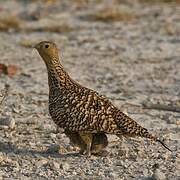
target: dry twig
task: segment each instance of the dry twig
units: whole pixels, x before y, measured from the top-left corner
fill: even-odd
[[[176,112],[180,112],[180,107],[176,106],[172,106],[163,104],[155,104],[149,103],[145,104],[146,103],[142,104],[143,106],[143,108],[148,109],[154,109],[168,111]]]

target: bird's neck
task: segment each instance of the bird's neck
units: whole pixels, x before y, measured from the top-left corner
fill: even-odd
[[[48,72],[48,79],[49,87],[52,88],[65,88],[71,84],[72,82],[70,77],[64,69],[59,60],[60,59],[53,59],[53,60],[49,62],[51,63],[46,64]]]

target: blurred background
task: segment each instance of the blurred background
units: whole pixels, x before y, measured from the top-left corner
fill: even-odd
[[[180,123],[180,8],[180,0],[0,0],[0,124],[0,178],[19,178],[23,177],[53,179],[69,177],[69,179],[90,179],[94,178],[105,179],[138,179],[152,177],[155,172],[153,166],[156,161],[160,164],[159,171],[168,179],[177,179],[177,158],[168,154],[161,146],[144,141],[130,139],[127,146],[131,146],[123,150],[117,143],[109,145],[110,156],[106,158],[97,158],[87,161],[81,157],[60,157],[56,154],[58,148],[63,152],[72,152],[73,148],[64,134],[58,131],[48,114],[48,88],[46,67],[33,46],[40,41],[45,40],[54,41],[58,46],[62,63],[70,75],[80,83],[105,95],[116,105],[150,130],[166,138],[168,146],[176,151],[178,150],[180,135],[179,127]],[[110,142],[115,139],[109,138]]]

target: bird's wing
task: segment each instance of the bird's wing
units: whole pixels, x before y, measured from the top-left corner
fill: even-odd
[[[72,100],[72,107],[68,115],[66,115],[70,118],[66,118],[64,127],[65,127],[72,131],[83,131],[96,133],[97,132],[101,132],[112,133],[121,134],[121,130],[118,127],[113,115],[114,111],[118,109],[104,96],[99,95],[98,93],[92,90],[86,88],[82,89],[77,93],[77,91],[74,97],[74,103]]]
[[[83,131],[95,133],[100,132],[104,132],[112,134],[122,134],[126,128],[123,125],[125,120],[122,111],[120,115],[120,112],[105,96],[103,96],[98,94],[97,92],[90,89],[78,86],[78,88],[74,88],[68,91],[65,96],[60,96],[55,102],[54,97],[52,102],[49,107],[51,115],[56,124],[63,128],[68,130],[77,132],[78,131]],[[119,117],[116,116],[117,112],[119,115]]]

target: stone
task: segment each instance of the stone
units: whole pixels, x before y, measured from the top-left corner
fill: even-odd
[[[8,128],[13,130],[15,127],[15,123],[16,125],[14,118],[10,117],[11,116],[7,116],[5,117],[1,117],[0,120],[0,126],[7,126]]]
[[[39,168],[44,165],[48,163],[48,161],[44,159],[42,159],[36,162],[36,167]]]
[[[60,164],[54,161],[51,161],[49,164],[51,168],[51,169],[56,170],[60,169]]]
[[[152,176],[153,180],[166,180],[167,179],[165,175],[160,169],[156,169],[153,174]]]
[[[66,171],[69,170],[70,166],[68,163],[64,162],[65,163],[60,164],[60,168]]]

